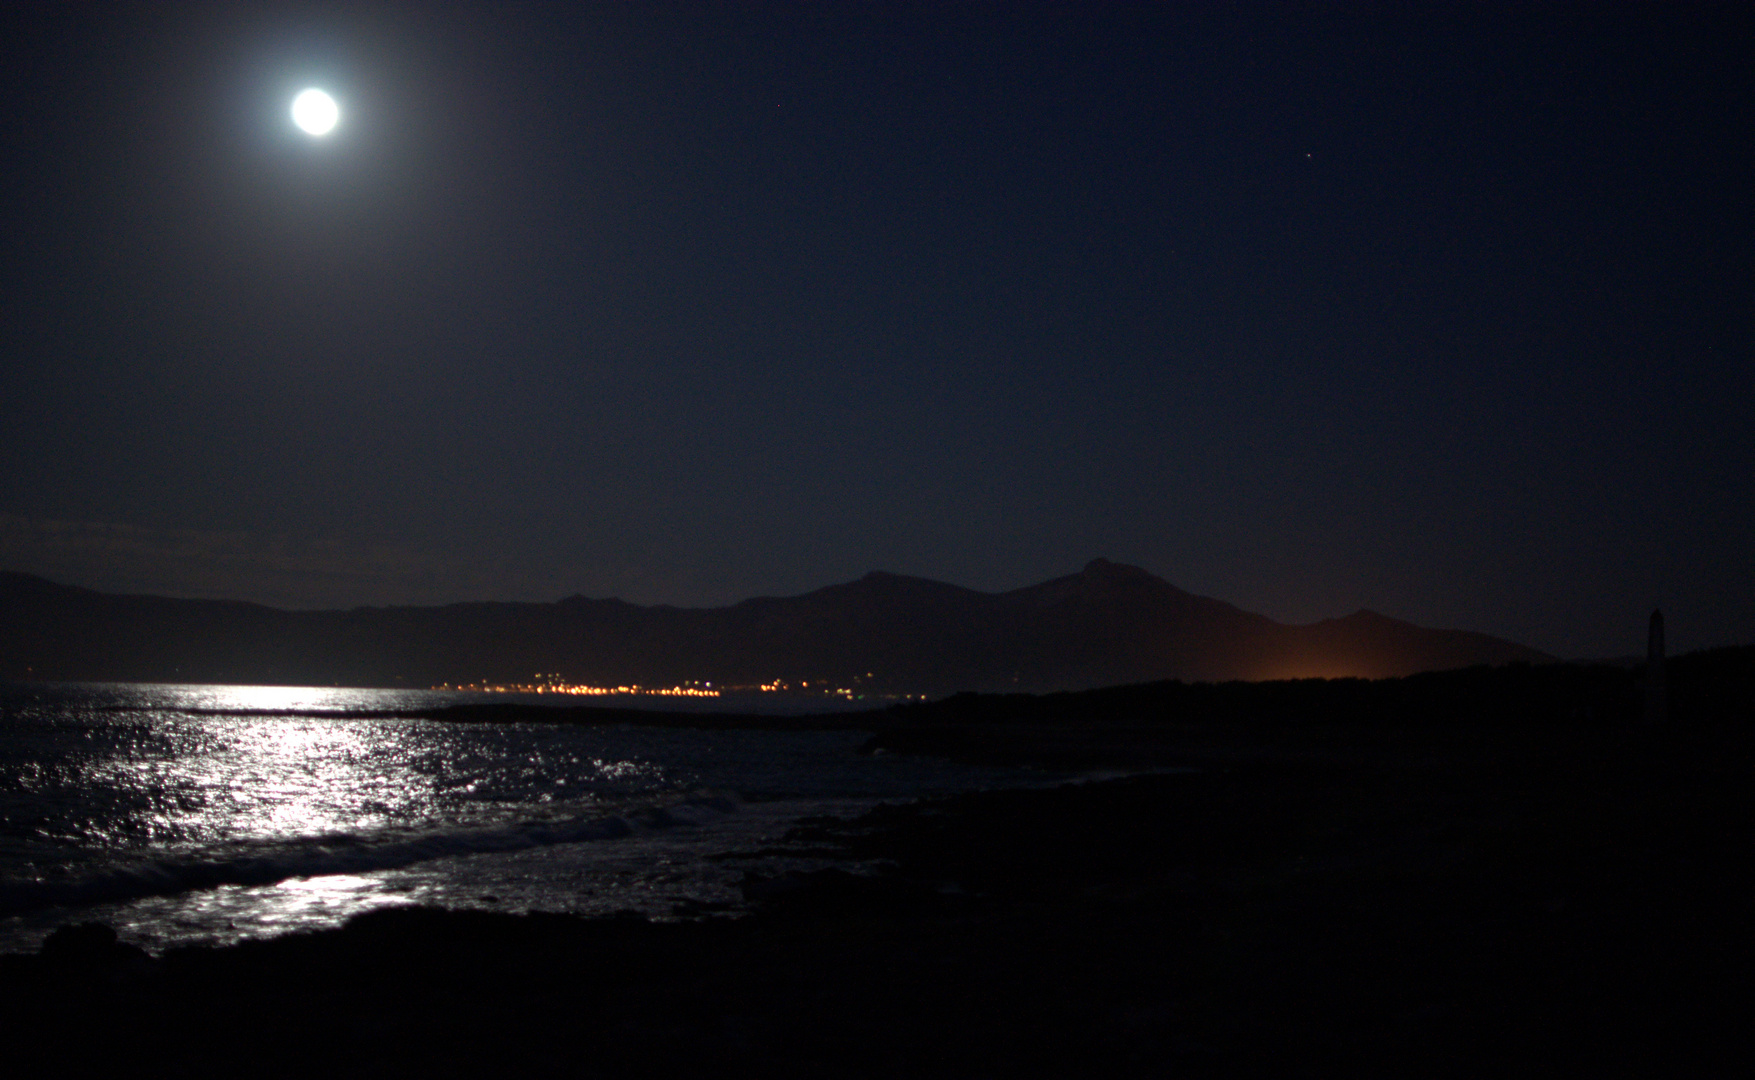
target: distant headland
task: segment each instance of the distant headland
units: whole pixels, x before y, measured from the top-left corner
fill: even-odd
[[[0,571],[0,676],[9,679],[411,687],[476,685],[698,688],[775,685],[876,701],[970,690],[1047,692],[1168,679],[1211,681],[1323,677],[1387,677],[1484,664],[1553,661],[1543,652],[1484,634],[1422,627],[1366,610],[1304,626],[1287,625],[1212,598],[1190,594],[1140,568],[1097,559],[1077,573],[1007,592],[983,592],[931,580],[878,572],[798,596],[753,598],[727,607],[688,609],[573,596],[553,603],[481,603],[289,612],[250,603],[102,593]]]

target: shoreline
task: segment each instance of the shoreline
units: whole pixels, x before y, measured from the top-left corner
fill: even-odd
[[[209,1075],[236,1069],[450,1075],[475,1069],[560,1068],[587,1075],[645,1076],[708,1068],[744,1075],[992,1075],[1060,1068],[1128,1075],[1275,1075],[1297,1069],[1550,1067],[1673,1068],[1748,1055],[1755,953],[1746,943],[1748,856],[1755,846],[1755,741],[1746,722],[1623,737],[1477,738],[1472,753],[1404,754],[1430,734],[1376,732],[1390,752],[1322,753],[1307,740],[1250,736],[1224,761],[1210,738],[1201,770],[976,793],[881,807],[857,820],[806,822],[790,839],[889,868],[871,877],[829,870],[744,882],[754,913],[679,922],[399,909],[359,917],[341,929],[218,948],[178,949],[155,961],[94,931],[62,935],[38,954],[0,957],[0,1007],[15,1054],[65,1070],[115,1053],[146,1068]]]
[[[866,751],[1099,773],[1061,786],[991,790],[882,806],[856,819],[802,821],[781,843],[878,871],[822,870],[743,878],[748,915],[702,904],[673,910],[676,920],[396,908],[359,916],[337,929],[148,956],[96,926],[60,931],[37,953],[0,956],[0,1028],[15,1059],[70,1073],[120,1060],[154,1072],[445,1076],[525,1068],[618,1078],[712,1072],[756,1076],[1004,1075],[1056,1071],[1125,1076],[1546,1070],[1672,1073],[1755,1059],[1755,948],[1746,932],[1755,822],[1755,650],[1735,650],[1671,666],[1672,724],[1637,726],[1638,673],[1609,667],[1476,669],[1378,683],[1160,684],[1043,697],[970,695],[854,717],[723,717],[723,725],[836,723],[872,733]],[[664,723],[700,727],[699,713],[665,715]],[[628,718],[587,706],[587,722]],[[512,715],[492,702],[474,720]]]

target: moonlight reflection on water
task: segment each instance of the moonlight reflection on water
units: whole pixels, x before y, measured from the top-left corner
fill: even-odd
[[[147,947],[226,941],[329,926],[379,906],[413,903],[519,911],[604,912],[630,908],[662,916],[678,901],[736,902],[736,880],[756,863],[710,861],[708,854],[768,848],[802,815],[859,813],[874,801],[1043,779],[1040,775],[857,752],[866,735],[856,731],[789,732],[520,723],[460,723],[392,715],[472,700],[457,694],[283,687],[0,686],[0,949],[29,948],[62,922],[101,919]]]

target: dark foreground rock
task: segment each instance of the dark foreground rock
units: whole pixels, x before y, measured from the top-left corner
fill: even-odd
[[[88,927],[33,956],[0,958],[0,1010],[10,1062],[69,1075],[116,1064],[150,1075],[332,1075],[805,1076],[1208,1075],[1720,1073],[1752,1059],[1755,757],[1747,724],[1679,732],[1433,742],[1428,733],[1293,742],[1270,754],[1259,736],[1228,760],[1209,737],[1201,771],[1136,776],[1046,790],[985,793],[878,811],[853,824],[816,823],[799,836],[892,866],[874,879],[835,872],[747,882],[755,916],[673,923],[399,910],[368,914],[338,931],[147,959]]]

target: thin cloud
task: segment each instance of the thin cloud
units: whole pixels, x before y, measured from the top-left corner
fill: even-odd
[[[156,528],[120,523],[45,519],[0,513],[0,566],[66,583],[103,590],[175,596],[250,600],[275,606],[301,608],[450,602],[465,596],[493,595],[492,581],[458,561],[387,545],[369,545],[334,539],[304,539],[247,532]]]

